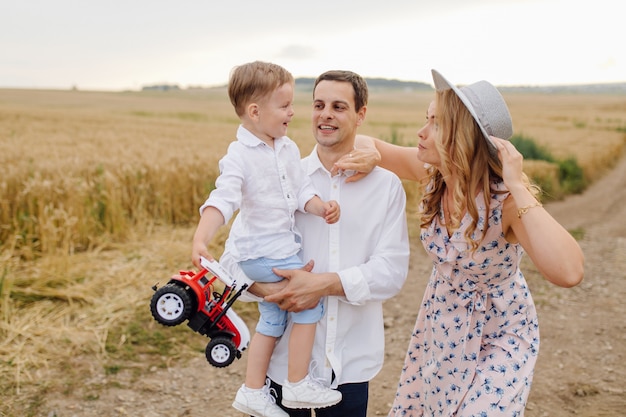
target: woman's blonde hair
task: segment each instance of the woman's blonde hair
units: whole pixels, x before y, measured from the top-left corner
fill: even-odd
[[[421,227],[428,227],[439,214],[446,186],[443,178],[454,174],[457,179],[454,189],[450,190],[453,198],[453,205],[449,209],[451,230],[459,229],[462,214],[466,209],[471,218],[471,223],[465,232],[464,236],[472,251],[475,251],[485,235],[491,198],[491,194],[506,192],[492,189],[491,183],[502,181],[502,164],[498,157],[490,152],[489,146],[479,126],[465,106],[452,89],[448,89],[436,92],[436,109],[435,118],[438,125],[439,139],[435,141],[441,159],[440,168],[430,167],[425,183],[430,185],[424,192],[422,199]],[[476,194],[480,189],[483,193],[484,202],[487,212],[482,213],[485,218],[485,227],[479,235],[476,234],[480,214],[475,199]],[[528,188],[535,196],[539,194],[539,188],[531,184],[527,176],[523,173],[523,180]]]

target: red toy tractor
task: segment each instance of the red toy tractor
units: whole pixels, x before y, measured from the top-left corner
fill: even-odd
[[[150,307],[152,315],[156,321],[166,326],[176,326],[188,319],[188,326],[193,330],[211,339],[206,348],[206,357],[209,363],[216,367],[225,367],[231,364],[235,358],[240,358],[243,352],[248,346],[250,339],[250,333],[245,323],[235,312],[231,306],[247,287],[247,283],[238,289],[236,284],[222,266],[217,261],[209,261],[203,258],[201,262],[203,267],[199,272],[187,271],[180,271],[178,275],[174,275],[167,284],[157,289],[156,285],[152,287],[155,292],[151,298]],[[218,278],[225,286],[222,292],[214,291],[214,283]]]

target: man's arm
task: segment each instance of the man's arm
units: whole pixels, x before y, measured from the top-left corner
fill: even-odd
[[[274,283],[260,283],[249,280],[249,286],[247,290],[252,295],[260,298],[271,297],[283,291],[291,282],[290,278]],[[310,260],[301,270],[290,270],[285,272],[293,273],[288,276],[277,269],[274,271],[279,273],[278,275],[287,278],[297,275],[301,273],[308,275],[314,266],[314,261]],[[243,273],[237,264],[230,263],[230,268],[243,275]],[[316,301],[312,307],[302,308],[302,310],[308,309],[314,307],[317,303]],[[259,301],[257,300],[247,300],[244,296],[242,301]],[[277,302],[272,300],[266,299],[268,302]],[[292,286],[298,285],[296,281]],[[319,274],[310,274],[313,275],[321,275]],[[302,311],[300,310],[291,310],[294,311]],[[290,294],[293,290],[289,290]],[[281,299],[286,297],[285,295]]]
[[[324,273],[313,273],[302,270],[275,270],[276,274],[286,279],[279,284],[286,283],[281,290],[271,295],[265,297],[265,301],[276,303],[281,309],[292,312],[296,312],[301,311],[315,307],[323,296],[345,296],[339,274],[330,272]]]

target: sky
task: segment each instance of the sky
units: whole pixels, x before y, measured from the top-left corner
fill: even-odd
[[[484,79],[496,85],[554,85],[626,82],[626,30],[619,0],[362,0],[358,1],[324,0],[299,1],[265,0],[2,0],[0,7],[0,88],[38,88],[96,90],[138,90],[147,85],[176,84],[182,88],[226,85],[231,69],[236,65],[256,60],[270,61],[284,66],[296,77],[314,77],[329,69],[348,69],[365,76],[431,83],[430,69],[435,68],[454,84],[467,84]]]

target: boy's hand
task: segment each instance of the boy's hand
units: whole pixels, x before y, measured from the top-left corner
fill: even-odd
[[[203,257],[211,261],[215,259],[208,251],[207,247],[202,243],[194,243],[192,247],[192,254],[191,259],[194,266],[199,269],[203,269],[200,262],[200,257]]]
[[[327,224],[334,224],[339,220],[340,216],[340,209],[339,205],[336,201],[332,200],[325,203],[324,206],[325,211],[324,212],[324,218]]]

